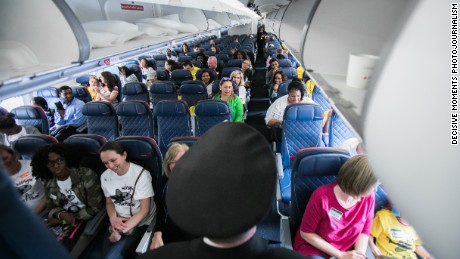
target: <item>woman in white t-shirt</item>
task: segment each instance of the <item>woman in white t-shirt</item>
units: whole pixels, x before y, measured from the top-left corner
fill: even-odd
[[[1,163],[10,176],[13,181],[14,185],[18,190],[21,196],[21,200],[30,208],[36,213],[39,214],[45,209],[46,205],[45,190],[42,182],[33,176],[30,164],[30,160],[19,160],[19,156],[10,148],[0,144],[0,151]]]
[[[123,146],[116,142],[108,142],[100,149],[100,156],[102,161],[108,169],[102,174],[101,179],[102,189],[106,198],[106,207],[110,222],[110,227],[108,238],[103,247],[104,258],[130,258],[135,251],[132,249],[126,249],[134,244],[139,242],[147,227],[152,221],[156,212],[156,207],[153,200],[154,194],[150,172],[138,165],[127,161],[127,154]]]

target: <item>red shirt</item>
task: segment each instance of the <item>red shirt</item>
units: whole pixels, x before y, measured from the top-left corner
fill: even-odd
[[[307,233],[316,233],[333,246],[341,251],[347,251],[352,247],[361,233],[368,235],[370,234],[374,212],[375,197],[374,193],[368,196],[363,198],[352,207],[348,209],[343,208],[338,202],[333,190],[336,183],[330,183],[322,186],[315,190],[310,198],[303,216],[301,225],[295,236],[293,244],[293,249],[304,255],[316,255],[328,257],[327,254],[307,243],[300,235],[300,231]]]

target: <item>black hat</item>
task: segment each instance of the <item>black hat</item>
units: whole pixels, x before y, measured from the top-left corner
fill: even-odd
[[[169,180],[166,200],[169,213],[173,221],[182,229],[197,236],[205,236],[211,238],[228,238],[242,233],[259,223],[271,206],[275,190],[277,173],[275,163],[271,149],[265,137],[253,128],[242,123],[225,122],[217,125],[206,132],[178,162]]]

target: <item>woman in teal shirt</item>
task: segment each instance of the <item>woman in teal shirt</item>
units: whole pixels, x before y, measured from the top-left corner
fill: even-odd
[[[219,100],[226,101],[228,104],[231,110],[232,120],[234,122],[242,122],[244,114],[243,109],[243,105],[240,99],[237,95],[234,94],[234,85],[233,87],[234,82],[229,78],[222,78],[220,82],[220,89],[219,93],[214,96],[213,99],[215,100]]]

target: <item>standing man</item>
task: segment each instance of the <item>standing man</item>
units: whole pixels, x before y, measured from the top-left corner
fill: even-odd
[[[69,86],[65,85],[61,87],[60,86],[59,90],[61,101],[56,103],[55,121],[55,125],[51,129],[51,134],[60,142],[64,141],[68,137],[77,133],[77,128],[86,123],[86,117],[82,113],[84,102],[74,97],[72,90]]]

